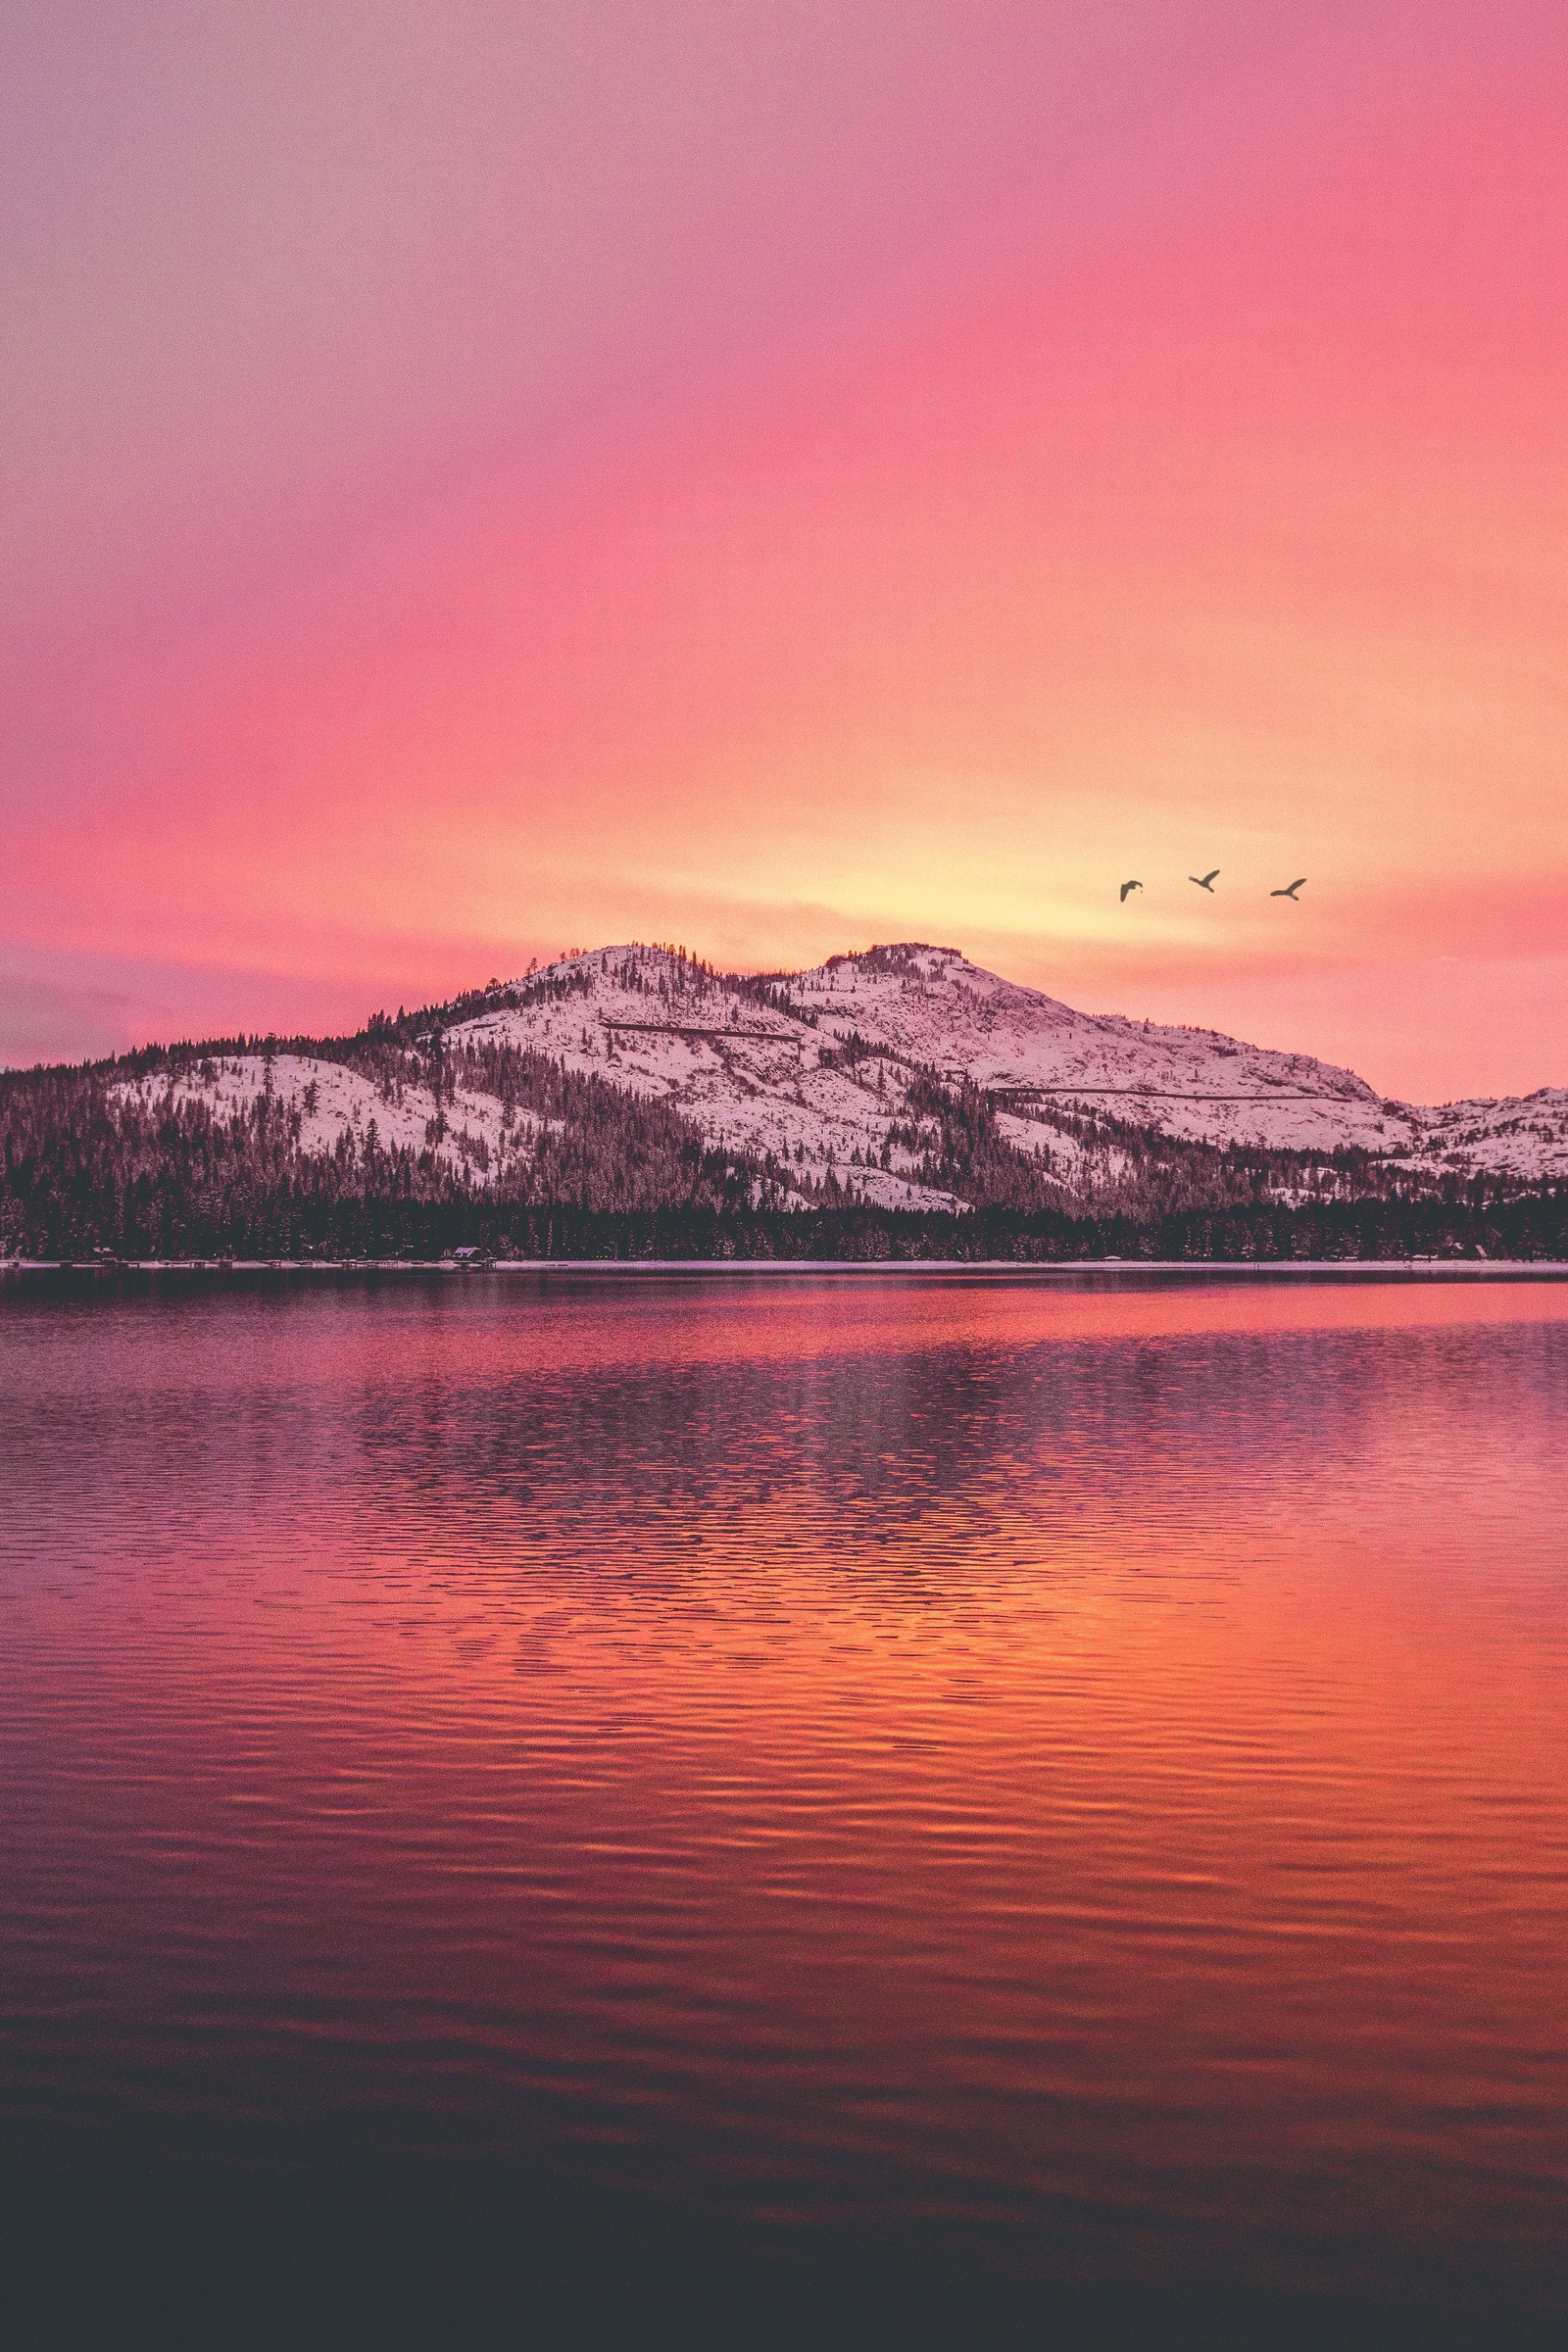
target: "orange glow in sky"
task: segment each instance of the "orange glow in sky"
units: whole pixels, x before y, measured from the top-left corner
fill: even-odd
[[[37,13],[0,97],[4,612],[0,1060],[85,1054],[170,1031],[333,1025],[511,971],[569,944],[677,937],[725,965],[775,966],[888,938],[934,939],[1085,1007],[1193,1021],[1352,1063],[1384,1090],[1426,1101],[1568,1082],[1568,186],[1558,116],[1568,19],[1534,1],[1295,7],[923,0],[893,10],[734,0],[672,12],[330,4],[218,16],[171,5],[90,33],[74,9]],[[1265,894],[1305,872],[1298,908]],[[1212,903],[1184,877],[1219,865]]]

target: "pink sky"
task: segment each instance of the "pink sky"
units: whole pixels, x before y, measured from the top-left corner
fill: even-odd
[[[1349,1061],[1387,1091],[1426,1100],[1568,1082],[1568,183],[1558,116],[1568,26],[1560,6],[959,3],[395,6],[40,5],[14,11],[0,109],[0,502],[5,519],[0,730],[0,1060],[90,1054],[154,1034],[345,1024],[581,944],[675,937],[728,965],[777,965],[890,937],[938,940],[1087,1007],[1190,1020]],[[1304,871],[1299,907],[1265,895]],[[1218,864],[1212,902],[1184,879]]]

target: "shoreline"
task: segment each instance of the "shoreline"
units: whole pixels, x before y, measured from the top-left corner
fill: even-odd
[[[622,1274],[777,1274],[970,1275],[978,1273],[1072,1279],[1091,1274],[1114,1277],[1238,1275],[1274,1279],[1294,1274],[1374,1278],[1400,1274],[1426,1280],[1568,1279],[1568,1260],[1411,1257],[1372,1259],[1138,1259],[1132,1258],[1034,1259],[713,1257],[649,1258],[507,1258],[483,1260],[385,1258],[324,1259],[0,1260],[0,1276],[67,1275],[104,1279],[130,1274],[355,1276],[370,1273],[477,1277],[552,1272]]]

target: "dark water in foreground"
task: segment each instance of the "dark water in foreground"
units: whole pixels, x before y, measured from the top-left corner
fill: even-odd
[[[138,1298],[0,1289],[0,2190],[32,2329],[75,2326],[85,2297],[214,2340],[403,2320],[429,2340],[560,2340],[571,2327],[697,2339],[1136,2342],[1564,2341],[1568,2325],[1568,1284],[601,1273],[201,1290],[175,1278]]]

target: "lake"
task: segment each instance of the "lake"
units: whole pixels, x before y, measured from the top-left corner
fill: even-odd
[[[12,2264],[39,2338],[91,2298],[220,2340],[355,2315],[563,2336],[1235,2344],[1565,2340],[1568,2301],[1568,1283],[1544,1279],[613,1269],[492,1274],[0,1282],[0,2174]]]

